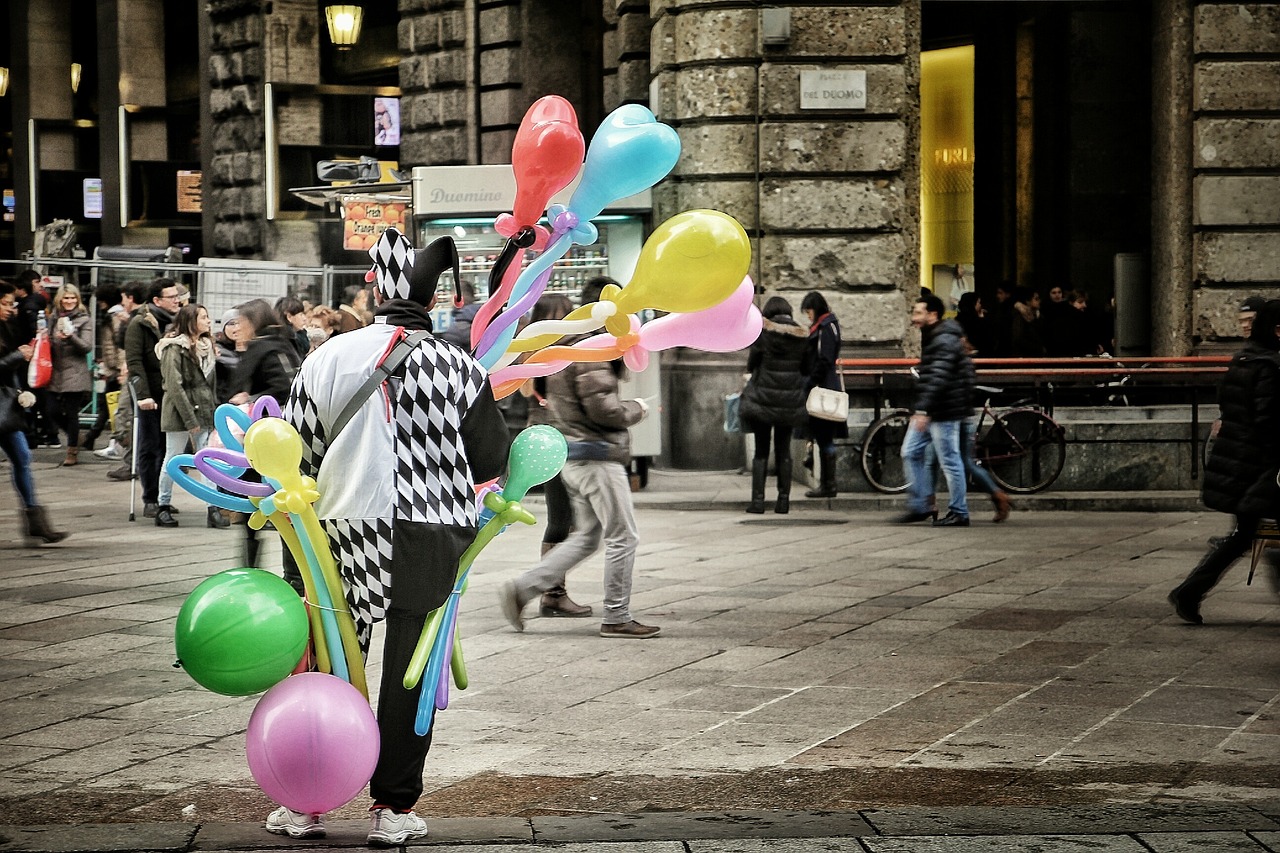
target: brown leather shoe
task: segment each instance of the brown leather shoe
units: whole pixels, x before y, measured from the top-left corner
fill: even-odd
[[[602,624],[600,630],[600,636],[610,638],[644,639],[656,636],[660,633],[661,628],[656,626],[647,626],[633,620],[627,623],[615,624]]]
[[[992,500],[995,505],[996,510],[993,519],[993,523],[999,523],[1008,519],[1012,505],[1006,492],[999,490],[992,494]]]
[[[549,591],[541,596],[540,607],[540,615],[544,617],[563,617],[578,618],[589,617],[594,613],[591,606],[580,605],[572,601],[566,592]]]

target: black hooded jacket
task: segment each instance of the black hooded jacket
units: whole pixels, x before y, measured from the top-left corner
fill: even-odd
[[[947,319],[922,332],[923,349],[919,367],[919,378],[916,385],[914,411],[928,415],[933,421],[952,421],[961,420],[972,415],[975,380],[974,367],[965,347],[963,331],[956,321]]]
[[[262,335],[251,340],[231,372],[230,385],[225,396],[231,397],[240,392],[247,392],[253,401],[264,395],[271,396],[283,405],[287,401],[291,384],[300,364],[301,360],[290,336],[286,337],[280,326],[267,326]]]
[[[764,320],[762,332],[750,349],[747,367],[751,377],[741,395],[740,414],[749,427],[788,425],[794,426],[803,425],[807,421],[805,380],[812,370],[812,351],[808,341],[808,331],[795,323],[790,315],[780,314]]]

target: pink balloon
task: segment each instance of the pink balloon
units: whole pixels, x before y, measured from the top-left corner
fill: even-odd
[[[754,283],[748,275],[733,293],[721,303],[701,311],[679,314],[670,314],[639,327],[639,343],[625,351],[623,358],[629,368],[637,371],[644,370],[648,363],[650,353],[681,346],[712,352],[733,352],[749,346],[758,338],[762,328],[762,316],[754,304]],[[516,379],[525,379],[552,375],[572,363],[568,360],[556,360],[548,362],[515,364],[494,372],[491,376],[494,386]],[[602,348],[614,346],[618,339],[608,334],[598,334],[573,345],[575,349]],[[636,319],[632,316],[632,332],[637,331]]]
[[[369,704],[357,689],[338,677],[322,673],[305,673],[286,678],[264,694],[252,712],[246,735],[247,762],[254,779],[271,799],[298,812],[322,814],[348,803],[361,792],[370,779],[378,759],[380,741],[376,720]]]
[[[754,284],[748,275],[728,298],[716,305],[701,311],[681,314],[669,314],[644,325],[641,329],[641,347],[651,353],[680,346],[711,352],[730,352],[745,348],[756,340],[762,330],[762,316],[753,303]]]

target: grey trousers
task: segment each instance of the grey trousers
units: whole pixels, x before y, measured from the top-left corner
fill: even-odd
[[[624,466],[616,462],[571,460],[565,463],[561,476],[572,502],[574,527],[568,538],[554,547],[539,563],[522,574],[514,582],[522,606],[547,590],[564,584],[567,573],[600,548],[603,539],[605,550],[603,624],[622,624],[632,621],[629,605],[638,536],[628,478]]]

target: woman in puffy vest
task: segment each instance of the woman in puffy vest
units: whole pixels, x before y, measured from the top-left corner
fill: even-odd
[[[768,460],[771,442],[774,448],[778,493],[774,508],[775,513],[788,513],[792,477],[791,441],[793,430],[807,421],[805,380],[812,368],[812,349],[808,343],[809,331],[794,321],[790,303],[778,295],[767,300],[762,313],[764,317],[762,333],[751,348],[747,365],[750,377],[741,395],[740,417],[755,436],[752,470],[751,501],[746,512],[763,514]]]

